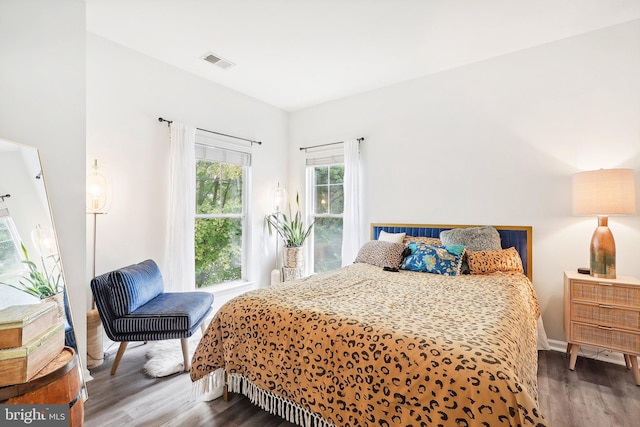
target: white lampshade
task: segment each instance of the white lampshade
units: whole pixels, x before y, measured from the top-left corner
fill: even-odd
[[[87,190],[86,193],[86,207],[88,213],[106,213],[108,209],[111,198],[111,188],[112,188],[109,175],[105,168],[98,166],[97,160],[94,160],[94,163],[90,172],[87,176],[86,181]]]
[[[601,169],[599,170],[582,172],[573,175],[573,215],[630,215],[636,212],[634,171],[630,169]]]

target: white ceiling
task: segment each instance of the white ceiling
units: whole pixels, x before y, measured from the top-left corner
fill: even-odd
[[[512,52],[640,18],[640,0],[199,0],[86,0],[88,31],[162,61],[288,111],[292,111]],[[223,70],[200,59],[210,51],[238,65]]]

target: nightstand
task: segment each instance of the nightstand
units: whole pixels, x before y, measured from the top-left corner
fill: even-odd
[[[640,371],[638,367],[638,356],[640,356],[640,280],[628,277],[619,277],[615,279],[594,278],[588,275],[571,272],[564,272],[564,329],[570,355],[570,369],[574,371],[580,345],[586,345],[623,353],[627,368],[632,370],[636,383],[640,387]]]

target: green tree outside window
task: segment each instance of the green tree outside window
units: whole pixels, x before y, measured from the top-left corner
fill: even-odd
[[[344,205],[344,165],[338,163],[337,165],[319,166],[314,167],[313,179],[314,217],[315,222],[313,247],[314,253],[313,262],[314,272],[318,273],[333,270],[341,267],[342,263],[342,254],[341,256]]]
[[[242,251],[243,217],[244,213],[243,202],[243,167],[226,163],[203,160],[198,160],[196,166],[196,209],[195,232],[195,262],[196,284],[199,288],[242,279]]]

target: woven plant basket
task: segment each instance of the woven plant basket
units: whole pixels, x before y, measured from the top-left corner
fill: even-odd
[[[303,247],[285,247],[283,253],[283,261],[284,267],[289,268],[298,268],[302,269],[304,266],[304,254]]]
[[[102,365],[104,361],[103,336],[103,329],[97,308],[87,311],[87,368],[93,368]]]

